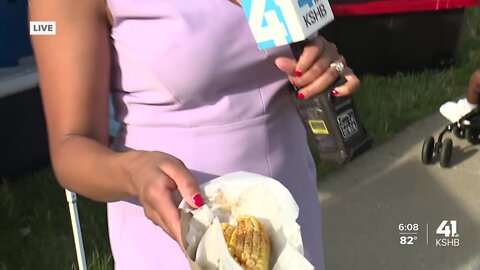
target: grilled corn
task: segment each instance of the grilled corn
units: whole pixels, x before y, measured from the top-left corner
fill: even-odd
[[[255,217],[246,215],[237,218],[237,227],[226,223],[222,223],[222,231],[230,253],[244,270],[268,270],[268,266],[270,254],[270,241],[268,233],[261,223],[255,218]]]

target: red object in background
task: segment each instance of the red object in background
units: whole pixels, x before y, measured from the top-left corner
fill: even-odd
[[[401,13],[410,12],[433,11],[452,9],[460,9],[477,5],[480,0],[379,0],[377,1],[372,1],[361,3],[344,3],[338,4],[332,3],[332,8],[335,16],[339,17],[344,16],[351,16],[372,15]]]

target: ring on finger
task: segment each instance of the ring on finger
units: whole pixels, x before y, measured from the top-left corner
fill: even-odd
[[[345,66],[343,62],[341,61],[337,61],[332,63],[331,62],[330,67],[331,67],[335,69],[339,74],[342,74],[345,68]]]

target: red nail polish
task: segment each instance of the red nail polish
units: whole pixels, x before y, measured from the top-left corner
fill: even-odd
[[[333,89],[331,93],[335,96],[338,96],[339,94],[339,92],[338,91],[334,89],[334,91]]]
[[[303,99],[301,100],[305,99],[305,97],[303,93],[299,92],[298,94],[297,92],[297,98],[299,99]]]
[[[203,199],[200,193],[196,193],[192,198],[194,202],[195,206],[200,207],[201,207],[205,204],[204,203]]]
[[[295,71],[295,76],[297,77],[301,77],[303,73],[299,70],[297,68]]]

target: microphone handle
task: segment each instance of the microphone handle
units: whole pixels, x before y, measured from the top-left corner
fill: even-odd
[[[305,46],[308,42],[308,40],[307,39],[296,42],[292,43],[291,42],[290,47],[293,55],[296,60],[299,60],[300,56],[302,53]],[[346,82],[346,80],[343,76],[339,76],[337,79],[327,90],[331,91],[332,90],[337,86],[342,85]],[[300,89],[292,85],[293,88],[295,92],[298,92]]]
[[[299,60],[300,56],[302,53],[305,46],[308,42],[308,40],[306,39],[304,40],[298,41],[290,44],[290,47],[292,51],[293,55],[296,60]]]

